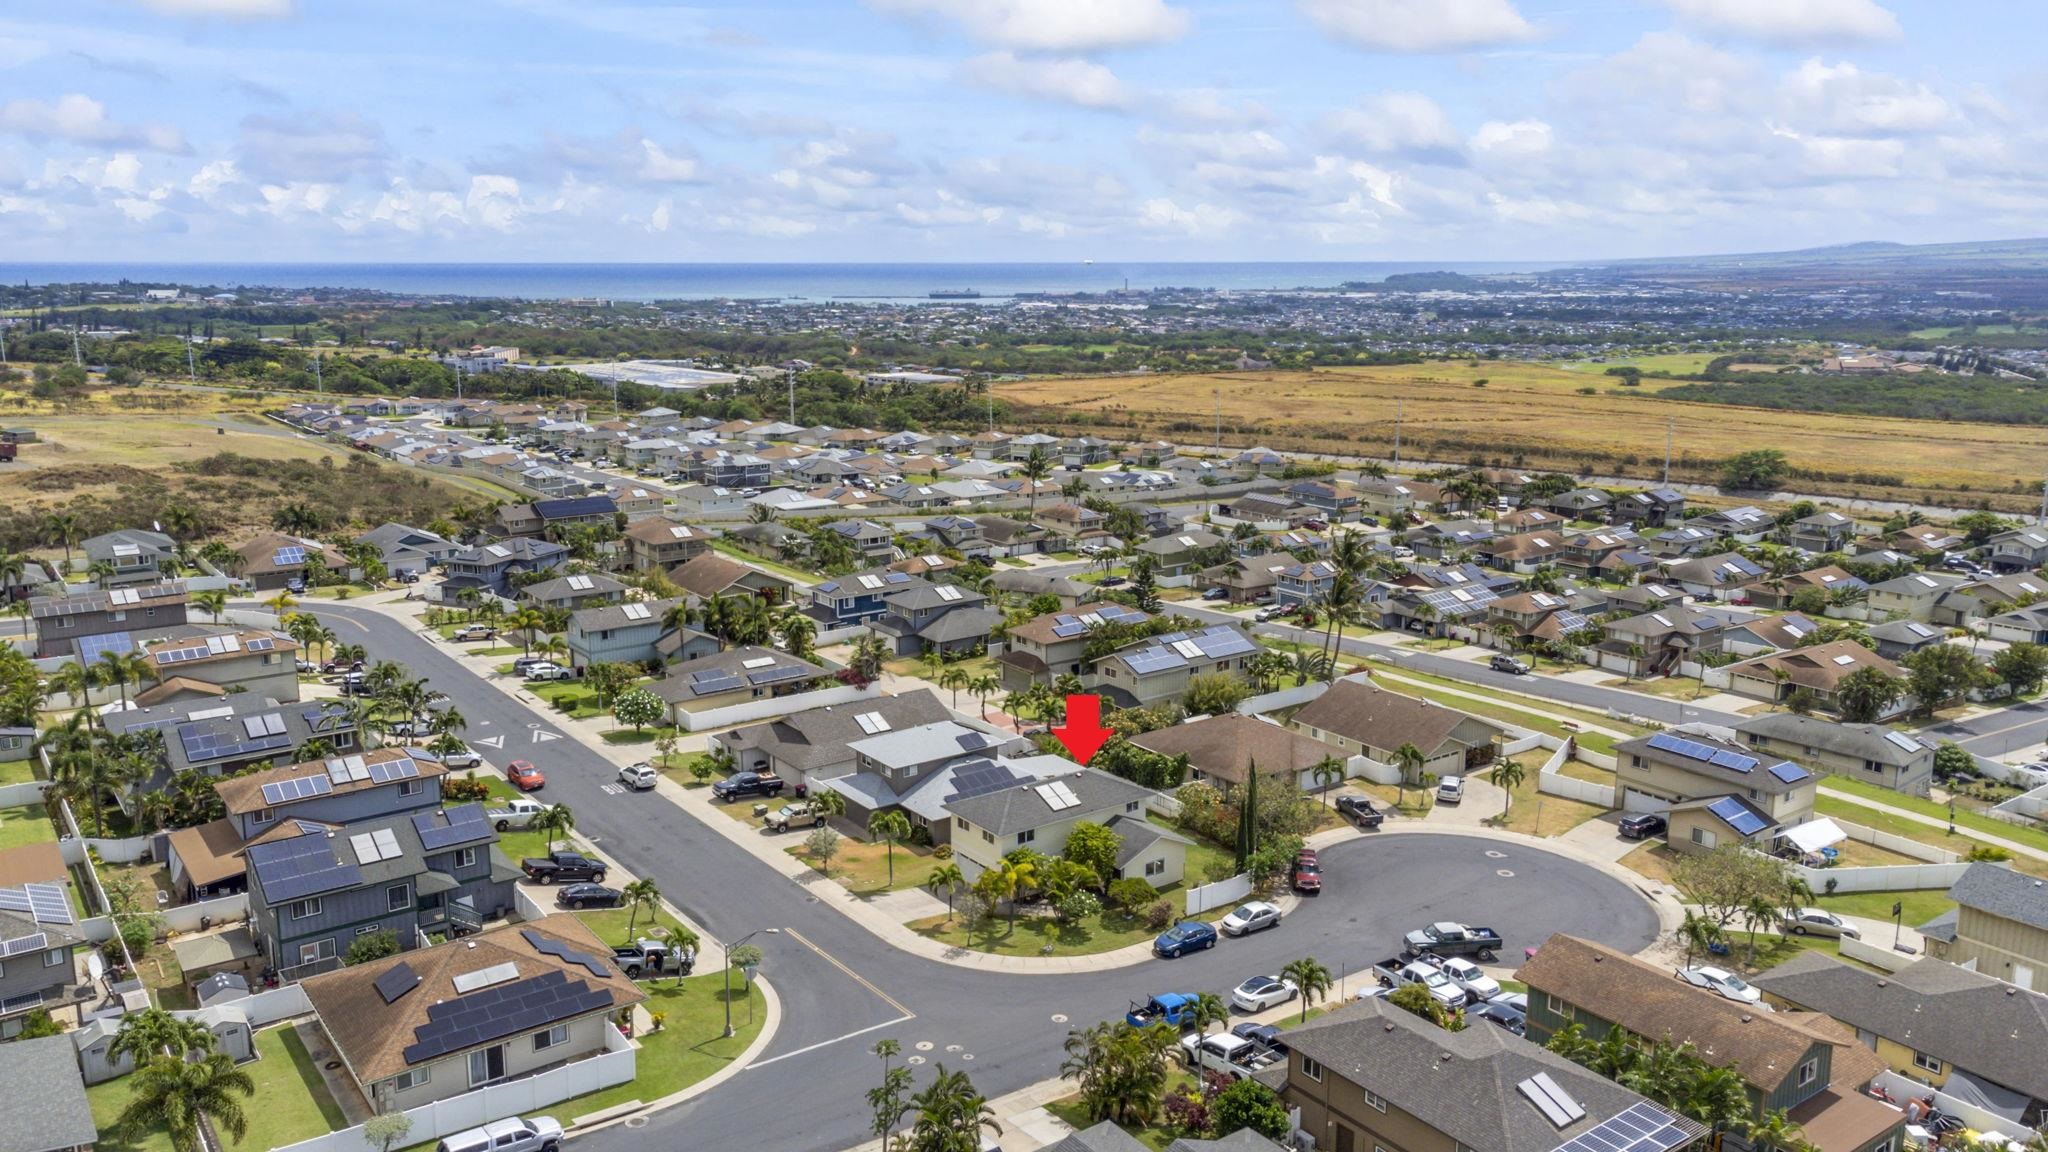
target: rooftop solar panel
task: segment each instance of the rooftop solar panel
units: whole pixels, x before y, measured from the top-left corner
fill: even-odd
[[[489,838],[493,832],[482,804],[472,803],[443,809],[414,813],[412,821],[424,849],[429,853],[442,851],[455,846]]]
[[[422,980],[408,963],[402,961],[374,980],[374,987],[386,1005],[393,1003],[417,986]]]
[[[602,978],[610,976],[613,972],[604,959],[571,948],[559,941],[531,929],[522,929],[521,934],[537,952],[559,958],[569,963],[580,964],[593,975]]]
[[[737,676],[727,671],[718,670],[710,672],[698,673],[693,675],[691,686],[692,692],[697,695],[709,695],[733,690],[744,686],[744,682]]]
[[[396,780],[415,778],[419,775],[419,768],[416,762],[408,758],[374,764],[368,767],[370,781],[377,783],[385,783]]]
[[[248,850],[248,860],[266,899],[274,904],[359,885],[363,879],[356,865],[337,859],[326,836],[304,836],[267,844],[252,845]]]
[[[1555,1152],[1669,1152],[1692,1141],[1699,1134],[1672,1115],[1649,1103],[1638,1103],[1559,1147]]]
[[[569,979],[558,969],[526,980],[504,983],[436,1004],[430,1009],[428,1022],[415,1029],[415,1042],[403,1051],[407,1064],[416,1064],[493,1040],[605,1008],[613,1003],[612,991]]]
[[[1767,822],[1758,816],[1733,797],[1723,797],[1707,805],[1710,811],[1725,822],[1740,835],[1746,837],[1754,835],[1767,827]]]
[[[48,936],[43,933],[36,933],[0,942],[0,959],[48,949]]]
[[[809,670],[801,666],[782,666],[763,669],[748,673],[747,678],[749,683],[759,685],[777,683],[805,677]]]
[[[1744,773],[1752,771],[1758,763],[1757,758],[1726,750],[1715,750],[1710,759],[1710,764]]]
[[[1788,762],[1781,762],[1768,770],[1772,776],[1784,783],[1790,784],[1799,782],[1809,778],[1811,774],[1801,766]]]

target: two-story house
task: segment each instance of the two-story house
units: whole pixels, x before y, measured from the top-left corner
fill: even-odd
[[[1225,600],[1231,603],[1247,603],[1272,599],[1281,573],[1300,564],[1293,556],[1282,552],[1263,552],[1234,556],[1201,572],[1201,582],[1204,587],[1225,589]]]
[[[1290,485],[1283,492],[1289,500],[1316,510],[1322,519],[1332,523],[1357,519],[1361,500],[1355,491],[1324,480],[1303,480]]]
[[[1579,1152],[1626,1148],[1632,1152],[1671,1152],[1704,1147],[1706,1131],[1699,1123],[1667,1110],[1571,1061],[1483,1022],[1452,1033],[1380,999],[1367,999],[1340,1007],[1286,1034],[1287,1053],[1281,1098],[1315,1148],[1341,1152]]]
[[[684,524],[660,516],[651,516],[630,523],[623,536],[628,563],[634,571],[665,571],[708,551],[715,534],[711,530]]]
[[[1004,516],[985,515],[971,518],[980,527],[992,557],[1000,558],[1030,555],[1044,552],[1050,534],[1042,526]]]
[[[2048,1062],[2040,1057],[2048,1048],[2048,996],[1936,958],[1923,959],[1892,973],[1879,972],[1813,951],[1804,951],[1752,980],[1772,1004],[1824,1014],[1854,1029],[1859,1040],[1894,1073],[2006,1116],[2016,1128],[2029,1129],[2048,1123]]]
[[[1986,547],[1986,560],[1995,572],[2035,571],[2048,563],[2048,532],[2038,528],[2019,528],[1994,535],[1988,539]]]
[[[843,772],[836,763],[822,783],[846,799],[847,819],[862,827],[875,811],[898,810],[937,844],[948,843],[953,829],[944,806],[949,799],[1035,780],[1072,770],[1074,763],[1062,757],[1035,755],[1030,743],[1007,732],[985,730],[947,718],[901,728],[894,727],[885,714],[864,704],[852,708],[859,733],[845,746],[853,763]]]
[[[689,660],[718,651],[718,640],[691,629],[672,629],[664,622],[669,610],[681,601],[671,599],[610,604],[580,609],[571,614],[565,636],[572,668],[586,669],[595,664],[614,663],[649,665],[668,658]],[[685,633],[670,652],[661,651],[660,642],[665,635],[677,632]]]
[[[1893,614],[1925,622],[1934,620],[1936,606],[1945,594],[1955,591],[1969,582],[1968,577],[1946,572],[1916,572],[1870,585],[1865,604],[1875,618]]]
[[[91,945],[78,926],[62,883],[31,883],[0,889],[8,906],[22,911],[0,910],[0,1040],[10,1040],[20,1034],[27,1014],[45,1006],[56,1008],[74,1001],[76,992],[97,993],[96,982],[78,972],[74,957],[77,950]]]
[[[1751,615],[1725,609],[1705,609],[1683,604],[1606,623],[1604,637],[1593,651],[1599,667],[1633,676],[1660,676],[1674,673],[1681,663],[1720,651],[1726,631],[1754,619]]]
[[[1006,650],[996,658],[1005,692],[1023,691],[1034,684],[1049,684],[1062,675],[1080,676],[1085,684],[1094,676],[1094,669],[1086,654],[1093,635],[1102,624],[1133,626],[1149,622],[1150,615],[1109,601],[1085,610],[1047,613],[1009,629]]]
[[[512,578],[516,575],[553,570],[568,561],[570,551],[562,544],[520,536],[457,551],[446,560],[444,579],[438,588],[442,603],[456,603],[464,591],[509,598],[512,591]]]
[[[556,577],[525,585],[519,589],[517,598],[521,604],[544,610],[574,610],[587,607],[618,603],[624,598],[626,585],[611,577],[597,573],[581,573]]]
[[[1647,548],[1654,556],[1669,559],[1704,555],[1722,546],[1722,537],[1711,529],[1687,523],[1667,527],[1651,536]]]
[[[955,859],[968,882],[999,863],[1006,853],[1025,846],[1048,856],[1060,855],[1075,825],[1084,822],[1106,826],[1120,838],[1115,870],[1118,878],[1142,878],[1158,889],[1181,882],[1189,840],[1145,819],[1147,807],[1160,794],[1098,769],[1072,766],[1066,772],[983,791],[968,789],[969,794],[957,794],[944,802]]]
[[[1880,724],[1839,722],[1812,715],[1768,712],[1741,720],[1734,729],[1750,748],[1767,755],[1789,759],[1822,774],[1834,774],[1874,783],[1908,795],[1927,796],[1933,777],[1935,746],[1910,734]]]
[[[926,522],[926,529],[943,544],[970,559],[988,559],[993,551],[993,545],[986,537],[982,525],[976,520],[961,516],[941,515]]]
[[[1905,670],[1850,638],[1768,654],[1727,666],[1730,690],[1734,694],[1780,703],[1800,691],[1809,692],[1820,706],[1833,708],[1843,681],[1860,669],[1871,669],[1896,680],[1905,680]],[[1904,713],[1913,705],[1909,697],[1901,695],[1880,718]]]
[[[387,573],[393,576],[422,574],[432,567],[442,564],[462,550],[460,545],[432,532],[396,523],[387,523],[355,537],[356,542],[376,548]]]
[[[1327,596],[1337,573],[1337,566],[1329,560],[1319,559],[1291,564],[1277,573],[1273,591],[1273,602],[1278,605],[1312,605],[1321,603]]]
[[[930,582],[905,572],[877,569],[825,580],[811,588],[806,612],[824,628],[839,628],[865,624],[882,616],[888,609],[887,597],[896,593],[930,586]]]
[[[1683,517],[1686,501],[1684,494],[1672,488],[1659,488],[1625,494],[1614,499],[1609,506],[1609,515],[1611,522],[1639,527],[1662,527],[1679,522]]]
[[[1382,689],[1361,678],[1346,677],[1337,679],[1324,694],[1292,715],[1289,726],[1348,755],[1361,755],[1383,764],[1392,764],[1396,749],[1411,744],[1424,755],[1423,771],[1436,776],[1463,775],[1494,761],[1502,729],[1484,720],[1426,700]]]
[[[1664,566],[1663,584],[1679,586],[1691,596],[1721,600],[1737,599],[1748,585],[1763,578],[1766,574],[1763,568],[1737,552],[1723,552],[1671,561]]]
[[[301,694],[296,668],[299,645],[290,636],[267,629],[238,629],[211,634],[142,641],[140,650],[155,683],[135,694],[135,703],[145,706],[178,699],[223,696],[233,689],[284,702],[296,702]]]
[[[1883,1067],[1849,1030],[1813,1013],[1767,1013],[1673,979],[1667,971],[1604,945],[1561,934],[1548,938],[1516,974],[1528,987],[1527,1035],[1540,1044],[1576,1023],[1587,1040],[1598,1042],[1616,1029],[1642,1043],[1685,1045],[1712,1067],[1731,1068],[1741,1077],[1754,1119],[1782,1109],[1820,1152],[1898,1152],[1906,1115],[1864,1094],[1862,1089]],[[1752,1147],[1740,1132],[1726,1132],[1722,1142],[1746,1150]]]
[[[1853,518],[1832,510],[1823,510],[1795,520],[1786,529],[1786,542],[1792,546],[1813,553],[1826,553],[1838,551],[1846,547],[1857,535],[1858,527]]]
[[[1094,660],[1096,689],[1122,707],[1146,707],[1183,698],[1195,676],[1225,675],[1243,678],[1248,661],[1262,649],[1248,634],[1231,625],[1218,625],[1197,631],[1167,633],[1128,645]]]
[[[162,580],[164,563],[176,564],[178,557],[177,544],[171,537],[161,532],[136,529],[119,529],[83,540],[79,545],[89,567],[105,564],[111,566],[112,572],[101,580],[102,587],[155,582]]]
[[[1407,544],[1417,555],[1426,559],[1451,563],[1462,563],[1483,551],[1496,535],[1491,522],[1471,519],[1445,519],[1426,524],[1408,532]]]
[[[1958,907],[1920,929],[1933,956],[2029,990],[2048,983],[2048,888],[2040,879],[1999,864],[1972,863],[1947,893]]]
[[[1519,651],[1536,644],[1567,644],[1570,636],[1593,626],[1589,619],[1571,606],[1566,598],[1558,594],[1538,591],[1519,593],[1497,599],[1490,605],[1486,620],[1486,633],[1491,646],[1508,651]]]
[[[166,704],[115,713],[106,718],[110,729],[131,734],[150,728],[162,733],[164,758],[158,772],[142,785],[146,790],[161,787],[174,773],[190,770],[213,776],[229,775],[256,764],[291,760],[296,752],[314,741],[329,754],[349,754],[360,750],[360,733],[351,712],[342,702],[333,700],[284,703],[250,693],[236,693],[199,704]]]
[[[182,581],[148,585],[137,585],[58,596],[34,597],[28,602],[35,633],[35,657],[39,659],[75,656],[90,664],[103,651],[133,652],[138,637],[160,635],[165,628],[186,624],[189,595]]]
[[[965,653],[986,647],[990,637],[1003,621],[1003,613],[987,605],[987,598],[977,591],[956,584],[926,584],[885,593],[885,613],[869,622],[869,627],[891,645],[896,656],[913,655],[929,652],[944,654]]]
[[[1080,504],[1062,502],[1041,507],[1033,517],[1033,522],[1045,530],[1068,541],[1075,541],[1103,530],[1106,514]]]
[[[1609,509],[1613,502],[1613,497],[1604,490],[1596,488],[1576,488],[1559,493],[1549,498],[1544,506],[1568,520],[1598,522],[1607,519]]]
[[[1750,604],[1761,607],[1782,608],[1790,607],[1794,598],[1809,593],[1801,602],[1812,599],[1812,592],[1831,600],[1839,594],[1866,591],[1869,584],[1837,565],[1825,565],[1778,577],[1768,577],[1751,583],[1744,592]]]
[[[1713,510],[1688,522],[1693,526],[1708,530],[1741,543],[1758,543],[1775,528],[1775,518],[1757,507],[1744,505],[1726,509]]]
[[[1669,844],[1676,852],[1707,851],[1730,839],[1766,845],[1770,828],[1795,827],[1813,814],[1818,778],[1814,773],[1790,761],[1758,757],[1745,747],[1682,728],[1617,742],[1615,752],[1623,806],[1631,811],[1664,811],[1670,814]],[[1712,811],[1713,801],[1735,798],[1752,819],[1736,820],[1734,806]],[[1714,821],[1731,824],[1733,834],[1715,829]],[[1679,805],[1696,806],[1686,808],[1686,820],[1680,821]]]
[[[894,533],[886,526],[870,520],[838,520],[825,525],[825,530],[837,534],[856,554],[871,564],[885,564],[897,556],[894,544]]]
[[[1191,528],[1184,532],[1150,539],[1138,545],[1135,552],[1152,559],[1156,582],[1163,587],[1184,587],[1192,584],[1207,555],[1228,544],[1224,538],[1200,529]]]
[[[812,709],[716,733],[709,740],[731,754],[736,770],[764,772],[819,788],[825,781],[857,771],[856,755],[849,746],[864,737],[956,719],[934,691],[928,688],[896,695]]]

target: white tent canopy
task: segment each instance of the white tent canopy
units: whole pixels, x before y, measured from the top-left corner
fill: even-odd
[[[1791,842],[1803,852],[1812,853],[1839,842],[1847,838],[1847,834],[1829,818],[1819,817],[1783,832],[1782,836]]]

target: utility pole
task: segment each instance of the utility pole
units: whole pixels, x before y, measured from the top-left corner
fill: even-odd
[[[796,425],[796,410],[794,388],[795,372],[793,368],[785,369],[786,379],[788,387],[788,423]]]
[[[316,353],[314,365],[316,378],[316,394],[324,395],[323,357]]]
[[[2044,476],[2041,512],[2036,523],[2048,524],[2048,476]],[[0,363],[4,363],[4,356],[0,356]],[[4,346],[4,340],[0,340],[0,346]]]
[[[1668,487],[1670,480],[1670,473],[1673,439],[1673,422],[1672,418],[1667,418],[1667,427],[1666,448],[1662,478],[1662,485]]]
[[[993,393],[992,380],[985,385],[985,393],[987,412],[987,431],[993,433]]]
[[[78,324],[74,322],[73,336],[74,334],[74,365],[83,367],[81,344],[80,339],[80,328]]]
[[[1397,407],[1392,456],[1392,465],[1397,470],[1400,465],[1400,457],[1402,422],[1403,403],[1397,399]]]
[[[188,360],[188,376],[190,383],[196,386],[196,360],[193,348],[192,337],[188,334],[186,339]]]

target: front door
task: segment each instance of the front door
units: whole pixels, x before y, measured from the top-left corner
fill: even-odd
[[[500,1045],[471,1053],[469,1058],[470,1070],[470,1084],[472,1088],[500,1080],[505,1076],[505,1045]]]

